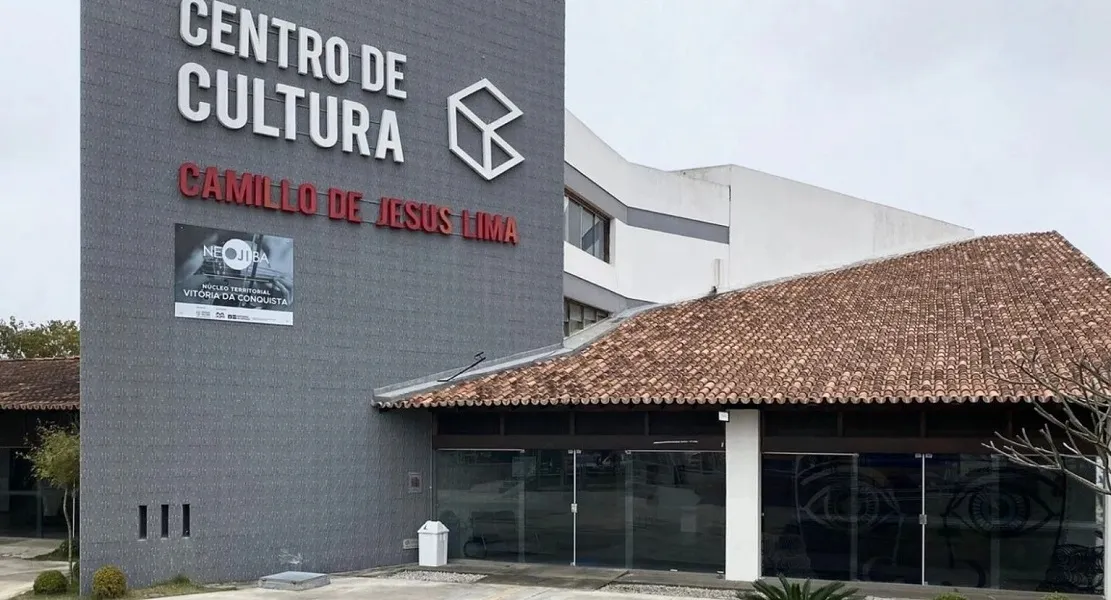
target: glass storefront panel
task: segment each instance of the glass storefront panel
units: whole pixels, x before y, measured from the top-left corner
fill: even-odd
[[[927,553],[925,563],[925,581],[930,584],[1092,594],[1102,593],[1102,539],[1096,517],[1097,494],[1061,473],[1024,467],[997,456],[966,455],[934,455],[926,460]],[[1070,467],[1092,478],[1095,469],[1076,463]]]
[[[627,470],[630,480],[631,514],[631,531],[628,540],[631,568],[697,572],[702,571],[715,572],[724,571],[725,549],[725,453],[667,452],[632,452]]]
[[[719,571],[724,569],[725,529],[725,453],[537,450],[521,451],[440,450],[436,454],[436,515],[449,529],[449,557],[632,568]]]
[[[1060,473],[1033,469],[1006,462],[1007,468],[1001,472],[999,488],[999,519],[998,586],[1007,589],[1046,591],[1060,591],[1066,593],[1103,595],[1103,554],[1102,521],[1097,515],[1102,498],[1088,487]],[[1075,459],[1069,468],[1090,478],[1094,477],[1094,467]]]
[[[24,455],[28,448],[0,448],[0,536],[55,537],[63,536],[66,530],[65,521],[61,510],[62,492],[40,484],[33,476],[31,463]]]
[[[516,561],[520,552],[519,523],[521,494],[521,480],[514,474],[514,466],[521,453],[516,451],[438,451],[436,458],[436,517],[447,526],[450,532],[448,558],[482,558]]]
[[[768,454],[763,459],[763,487],[764,575],[856,580],[1091,594],[1102,594],[1102,525],[1098,515],[1099,497],[1091,489],[1057,472],[1022,467],[1003,458],[985,454],[917,455],[869,454],[839,456]],[[1072,465],[1083,474],[1083,464]]]
[[[0,492],[0,535],[36,537],[40,535],[39,522],[39,496],[34,493],[6,493]]]
[[[816,455],[768,454],[763,457],[761,492],[763,500],[762,526],[763,570],[766,576],[784,575],[790,577],[841,580],[849,579],[854,571],[855,525],[853,516],[855,457],[850,455]]]

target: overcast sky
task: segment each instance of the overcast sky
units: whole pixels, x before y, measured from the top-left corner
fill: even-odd
[[[664,169],[735,163],[971,227],[981,234],[1058,229],[1106,270],[1111,270],[1111,237],[1107,234],[1111,203],[1111,3],[1104,0],[843,0],[568,0],[567,100],[569,108],[628,159]],[[0,70],[8,75],[0,101],[0,313],[37,321],[78,316],[79,73],[77,0],[0,0]]]

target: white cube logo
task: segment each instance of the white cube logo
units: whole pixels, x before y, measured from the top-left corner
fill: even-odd
[[[460,159],[487,180],[492,180],[513,167],[521,163],[524,159],[520,153],[497,133],[498,129],[518,118],[524,113],[487,79],[483,79],[448,97],[448,118],[449,148]],[[501,104],[508,112],[503,116],[487,124],[464,104],[467,98],[484,90]],[[459,119],[461,115],[481,131],[482,158],[478,160],[459,146]],[[493,165],[493,150],[494,144],[506,154],[509,158],[497,166]]]

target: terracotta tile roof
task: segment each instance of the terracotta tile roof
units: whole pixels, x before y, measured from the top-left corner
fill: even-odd
[[[386,404],[383,408],[505,405],[689,403],[693,404],[933,402],[1046,399],[1048,391],[1009,384],[1002,380],[1024,380],[1011,361],[1036,348],[1043,366],[1057,369],[1076,360],[1111,360],[1111,278],[1060,235],[1053,232],[983,237],[902,256],[791,279],[658,308],[635,315],[581,351],[520,368],[498,372]]]
[[[0,410],[77,410],[79,406],[79,358],[60,358],[52,359],[0,360]]]

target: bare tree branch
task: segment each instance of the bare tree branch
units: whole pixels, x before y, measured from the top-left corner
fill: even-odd
[[[1108,470],[1111,462],[1111,363],[1099,365],[1082,360],[1066,367],[1059,366],[1047,367],[1041,365],[1036,352],[1021,360],[1012,362],[1015,369],[1026,381],[1014,381],[1002,376],[996,376],[997,380],[1020,389],[1029,389],[1033,384],[1041,391],[1037,396],[1026,401],[1044,423],[1033,436],[1024,428],[1008,437],[996,431],[997,440],[983,445],[987,448],[1020,466],[1058,472],[1102,495],[1111,495],[1111,478]]]

